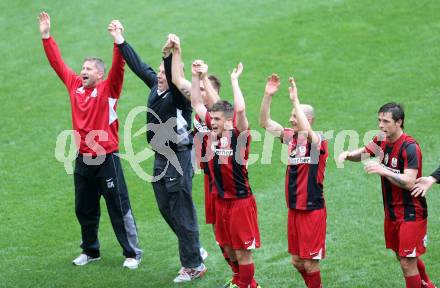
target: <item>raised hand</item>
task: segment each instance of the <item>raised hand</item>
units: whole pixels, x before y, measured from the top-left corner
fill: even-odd
[[[289,77],[289,97],[292,102],[298,100],[297,90],[295,81],[293,77]]]
[[[42,36],[43,39],[46,39],[50,37],[50,29],[51,27],[50,22],[50,18],[49,14],[43,11],[39,15],[39,24],[40,32]]]
[[[240,76],[243,70],[243,64],[240,62],[236,68],[234,68],[231,74],[231,80],[237,80]]]
[[[122,25],[119,20],[112,20],[110,24],[109,24],[107,29],[113,38],[115,38],[120,35],[122,35],[123,29],[124,29]]]
[[[265,95],[272,96],[278,91],[280,84],[280,80],[278,75],[276,74],[272,74],[271,76],[267,77],[267,80],[265,90]]]
[[[171,49],[173,48],[174,44],[171,40],[170,35],[172,35],[173,34],[169,34],[165,43],[162,49],[163,55],[164,57],[168,57],[171,53]]]
[[[115,42],[115,43],[120,44],[124,42],[124,39],[122,35],[124,28],[120,21],[118,20],[112,20],[108,26],[108,28],[107,29],[113,38]]]
[[[124,31],[124,28],[121,22],[119,21],[121,20],[113,20],[112,19],[111,24],[113,24],[116,29],[120,29],[121,33]]]
[[[207,77],[208,69],[208,65],[205,63],[201,64],[198,68],[198,72],[200,73],[200,77],[203,78],[203,77]]]
[[[169,34],[168,37],[168,41],[170,41],[171,48],[175,49],[173,50],[179,50],[177,51],[181,52],[180,44],[180,40],[178,36],[174,34]]]
[[[196,60],[192,63],[192,67],[191,71],[193,76],[199,76],[200,78],[201,72],[199,72],[203,69],[202,66],[204,65],[208,66],[201,60]]]

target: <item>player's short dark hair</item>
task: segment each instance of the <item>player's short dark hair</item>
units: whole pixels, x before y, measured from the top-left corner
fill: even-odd
[[[221,101],[217,101],[209,110],[209,112],[223,112],[225,117],[225,118],[229,119],[233,118],[234,114],[234,109],[232,104],[225,100],[219,100]]]
[[[218,93],[220,93],[221,83],[220,79],[216,76],[212,74],[211,73],[208,77],[208,78],[211,83],[211,84],[213,87],[217,92]]]
[[[405,115],[403,106],[401,104],[393,102],[392,102],[384,104],[379,110],[378,113],[385,113],[390,112],[392,115],[393,120],[396,121],[401,120],[402,122],[401,127],[403,130],[404,126],[404,121]]]
[[[86,57],[83,62],[89,61],[94,62],[98,70],[104,73],[106,68],[104,61],[100,58],[99,57],[89,56],[91,57]]]

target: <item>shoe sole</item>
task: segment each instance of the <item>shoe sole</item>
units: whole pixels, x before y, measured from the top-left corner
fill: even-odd
[[[76,266],[83,266],[92,262],[98,261],[102,259],[99,257],[97,258],[93,258],[89,260],[86,262],[78,264],[72,261],[72,264]]]

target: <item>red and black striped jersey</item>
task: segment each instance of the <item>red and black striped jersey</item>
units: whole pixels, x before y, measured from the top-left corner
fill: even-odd
[[[286,171],[285,184],[285,193],[287,205],[290,209],[307,210],[315,210],[325,208],[324,191],[323,184],[328,153],[328,146],[327,141],[321,134],[317,134],[319,138],[319,143],[309,143],[306,137],[300,137],[291,129],[285,127],[283,135],[282,143],[288,145],[288,163]]]
[[[213,138],[211,133],[211,140],[207,145],[212,154],[212,158],[208,163],[210,173],[215,185],[218,196],[224,199],[229,199],[246,198],[252,195],[252,191],[248,179],[247,163],[250,149],[251,137],[249,129],[240,133],[234,126],[234,130],[225,130],[221,136]],[[206,113],[206,117],[205,122],[210,130],[211,128],[211,119],[209,113]]]
[[[385,140],[379,140],[377,136],[365,147],[366,151],[372,156],[378,156],[383,166],[394,173],[403,174],[405,169],[413,169],[417,170],[417,177],[422,177],[422,156],[420,148],[417,142],[410,136],[404,133],[393,144]],[[395,185],[385,177],[381,177],[382,190],[385,214],[385,218],[394,221],[412,221],[421,220],[427,218],[427,206],[425,197],[412,197],[411,192]]]
[[[113,54],[113,60],[111,68],[106,79],[98,83],[95,87],[89,88],[83,87],[81,79],[73,70],[66,65],[62,58],[61,53],[54,39],[51,37],[47,39],[43,39],[43,44],[46,55],[51,65],[59,77],[64,83],[68,91],[70,98],[73,129],[79,134],[80,139],[76,139],[81,154],[86,153],[90,153],[94,156],[99,155],[108,154],[118,150],[118,118],[116,112],[117,102],[121,94],[124,74],[124,68],[125,62],[116,44],[114,45]]]
[[[196,161],[199,167],[203,170],[205,174],[209,175],[209,165],[206,163],[213,157],[209,155],[208,156],[206,147],[209,140],[210,135],[211,131],[207,126],[205,122],[201,120],[199,116],[196,113],[193,123],[194,144],[196,159]]]

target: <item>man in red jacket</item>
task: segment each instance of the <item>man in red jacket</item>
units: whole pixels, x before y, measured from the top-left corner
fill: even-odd
[[[113,62],[107,78],[104,80],[105,66],[102,60],[94,57],[86,58],[83,65],[79,76],[64,63],[59,49],[55,41],[50,35],[50,16],[43,11],[39,16],[39,23],[44,49],[50,64],[65,85],[69,94],[72,112],[72,122],[76,142],[79,147],[79,153],[76,159],[74,175],[75,195],[75,210],[77,218],[81,226],[82,241],[81,245],[82,253],[73,260],[73,264],[81,266],[100,259],[100,247],[98,239],[98,230],[100,214],[100,196],[104,196],[114,231],[126,257],[123,266],[135,270],[139,264],[142,252],[138,247],[137,229],[132,213],[127,189],[120,161],[117,156],[118,148],[118,120],[116,112],[116,105],[121,93],[124,73],[124,61],[116,45],[113,50]],[[111,23],[107,29],[114,38],[117,27]]]

